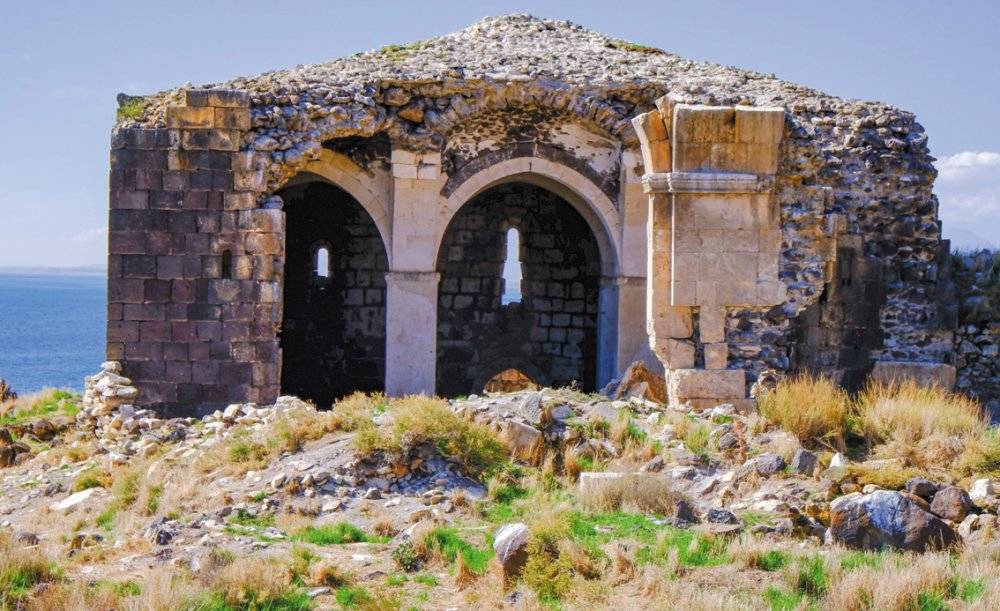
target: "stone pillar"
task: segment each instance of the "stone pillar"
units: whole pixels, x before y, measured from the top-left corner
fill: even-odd
[[[386,393],[391,396],[422,393],[433,396],[436,387],[437,305],[440,274],[435,271],[437,255],[440,216],[437,212],[443,179],[440,170],[441,154],[394,149],[391,156],[393,181],[392,269],[387,275],[387,310]]]
[[[140,393],[137,403],[144,406],[190,408],[239,401],[271,401],[278,395],[280,359],[276,333],[280,318],[280,279],[282,254],[283,216],[280,207],[258,208],[258,199],[265,179],[252,154],[242,151],[250,125],[249,94],[230,90],[185,90],[181,105],[166,108],[163,128],[118,128],[112,136],[110,209],[108,358],[122,361],[125,374],[133,379]]]
[[[440,274],[436,272],[390,272],[386,274],[387,286],[387,306],[386,393],[390,396],[401,396],[410,394],[434,395],[436,380],[437,303]]]
[[[642,360],[651,371],[662,371],[663,366],[650,349],[646,321],[646,279],[648,260],[647,237],[648,215],[648,200],[641,181],[643,165],[642,151],[637,148],[624,149],[621,158],[621,184],[619,206],[622,211],[622,229],[621,244],[625,245],[620,252],[620,275],[614,279],[617,289],[617,310],[614,375],[620,375],[635,361]]]
[[[658,109],[634,119],[647,169],[642,181],[649,198],[647,300],[650,345],[667,369],[667,385],[671,403],[688,403],[698,408],[724,402],[742,402],[746,395],[745,371],[727,368],[726,320],[728,308],[770,307],[785,301],[785,285],[777,278],[781,236],[778,210],[771,196],[784,124],[784,112],[781,108],[715,107],[678,104],[668,97],[657,101]],[[696,343],[702,347],[703,362],[696,363]]]

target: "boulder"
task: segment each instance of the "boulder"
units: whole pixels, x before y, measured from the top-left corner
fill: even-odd
[[[667,403],[668,399],[664,376],[655,374],[647,367],[643,361],[634,361],[625,371],[619,379],[613,381],[604,389],[604,393],[611,399],[625,399],[633,397],[642,398],[657,403]]]
[[[682,498],[681,500],[677,501],[674,507],[673,518],[673,525],[679,527],[683,527],[689,524],[696,523],[699,521],[692,504]]]
[[[516,457],[525,460],[531,460],[537,457],[537,454],[542,443],[542,432],[532,426],[512,420],[505,422],[503,433],[503,438],[512,454]]]
[[[493,549],[507,579],[513,579],[519,575],[527,560],[527,546],[530,535],[528,527],[522,523],[512,523],[501,526],[494,535]]]
[[[797,474],[807,476],[812,476],[815,470],[818,460],[816,454],[802,448],[798,448],[794,453],[790,466],[792,471]]]
[[[774,454],[763,454],[745,462],[739,469],[736,476],[741,479],[755,473],[760,475],[766,477],[779,473],[785,468],[786,464],[784,460],[781,456]]]
[[[995,510],[998,504],[998,500],[996,494],[996,490],[991,479],[980,479],[973,482],[969,490],[970,499],[981,508]]]
[[[931,512],[941,517],[954,522],[961,522],[970,512],[974,506],[967,492],[963,489],[956,486],[945,486],[939,490],[934,496],[930,506]]]
[[[923,477],[914,477],[906,482],[906,490],[911,493],[928,501],[930,501],[938,490],[937,484]]]
[[[894,549],[919,552],[950,548],[960,541],[958,534],[949,524],[923,509],[908,496],[895,491],[879,490],[867,495],[853,493],[835,500],[830,507],[830,524],[829,535],[832,540],[856,549],[871,550]]]
[[[709,509],[705,518],[707,522],[717,524],[727,524],[736,525],[741,523],[739,518],[732,512],[726,509],[717,507]]]

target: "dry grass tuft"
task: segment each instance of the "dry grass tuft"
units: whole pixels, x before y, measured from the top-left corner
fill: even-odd
[[[476,582],[479,578],[469,567],[462,554],[457,554],[455,564],[455,572],[454,583],[457,589],[464,589]]]
[[[393,537],[398,533],[398,529],[395,526],[392,521],[383,518],[375,522],[372,528],[373,535],[388,537]]]
[[[679,500],[684,500],[684,495],[670,486],[669,482],[665,477],[654,474],[628,474],[617,478],[612,478],[589,484],[580,494],[580,502],[583,507],[592,511],[604,512],[619,511],[634,511],[664,515],[670,515]]]
[[[818,442],[833,445],[839,449],[843,448],[850,403],[847,394],[832,381],[823,377],[814,378],[803,375],[781,381],[775,390],[758,399],[758,411],[770,422],[794,434],[803,442]]]
[[[858,412],[861,426],[866,437],[876,443],[883,443],[891,441],[912,444],[934,435],[952,435],[964,438],[977,435],[990,424],[980,404],[964,396],[950,393],[938,387],[921,387],[911,380],[902,383],[886,384],[870,384],[860,395],[858,401]]]
[[[311,565],[309,573],[309,585],[322,587],[325,586],[335,588],[354,583],[355,579],[351,573],[347,572],[331,561],[322,561]]]
[[[938,387],[921,387],[911,381],[901,383],[869,385],[858,397],[856,410],[860,429],[873,448],[873,455],[889,458],[898,457],[921,469],[961,476],[1000,470],[1000,447],[995,430],[990,429],[988,416],[979,404],[966,396],[950,393]]]
[[[212,589],[229,605],[236,606],[251,604],[255,602],[279,599],[288,591],[290,582],[290,573],[287,566],[261,559],[250,557],[224,566],[214,576],[211,582]]]

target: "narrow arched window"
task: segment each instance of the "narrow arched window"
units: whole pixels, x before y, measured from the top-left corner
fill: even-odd
[[[221,277],[224,279],[232,279],[233,256],[231,251],[227,249],[222,252],[221,261]]]
[[[328,246],[320,246],[316,248],[314,258],[314,275],[318,278],[323,279],[327,279],[331,276],[330,261],[330,252]]]
[[[522,265],[520,259],[520,240],[519,231],[515,228],[509,228],[506,234],[506,256],[503,268],[503,283],[504,289],[501,300],[502,305],[522,302]]]

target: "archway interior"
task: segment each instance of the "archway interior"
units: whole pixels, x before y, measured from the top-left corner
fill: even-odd
[[[458,211],[445,232],[438,257],[438,270],[441,274],[438,304],[437,392],[448,397],[482,391],[484,384],[498,373],[509,368],[517,369],[542,385],[561,386],[576,382],[583,390],[594,390],[597,371],[597,337],[601,260],[598,242],[584,217],[562,197],[535,184],[512,182],[491,187],[471,199]],[[518,262],[522,276],[520,302],[505,298],[504,267],[511,268],[511,262]],[[508,258],[507,244],[516,242],[521,252]],[[516,229],[517,240],[513,240],[509,229]]]
[[[343,190],[325,182],[310,182],[289,187],[282,191],[286,213],[286,251],[284,281],[284,311],[281,339],[283,353],[281,383],[283,393],[299,395],[325,407],[353,391],[380,391],[384,389],[387,256],[383,242],[372,218],[354,198]]]

